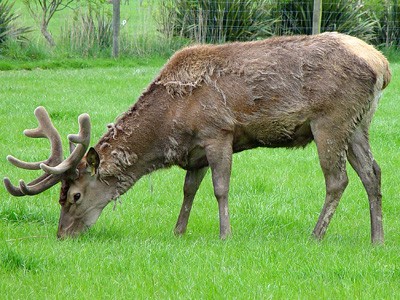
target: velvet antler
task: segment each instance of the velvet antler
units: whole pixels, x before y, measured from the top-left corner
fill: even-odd
[[[39,124],[38,128],[32,129],[28,129],[24,131],[25,135],[32,138],[46,138],[50,140],[51,146],[51,152],[50,157],[46,160],[38,162],[26,162],[18,159],[10,155],[6,157],[8,161],[17,167],[29,170],[37,170],[41,169],[46,173],[31,182],[27,184],[22,180],[19,181],[19,187],[14,186],[8,178],[4,178],[4,184],[9,193],[15,196],[36,195],[46,190],[61,181],[61,179],[69,176],[74,173],[77,166],[85,154],[90,142],[90,117],[86,114],[80,115],[78,119],[80,129],[78,134],[72,134],[68,136],[69,142],[78,144],[67,159],[63,161],[63,153],[61,139],[59,133],[53,125],[47,112],[44,107],[38,107],[34,112]]]

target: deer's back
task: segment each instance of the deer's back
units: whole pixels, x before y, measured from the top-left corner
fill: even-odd
[[[335,33],[328,33],[315,36],[299,36],[274,38],[263,41],[229,44],[217,46],[196,46],[185,49],[177,53],[164,68],[155,82],[167,90],[171,103],[175,103],[173,115],[178,116],[184,127],[192,136],[197,135],[199,140],[214,136],[222,130],[234,132],[234,150],[238,151],[259,146],[278,147],[282,146],[289,147],[304,146],[312,140],[310,125],[312,121],[323,117],[334,125],[351,131],[376,104],[380,91],[385,88],[390,80],[390,74],[387,61],[381,53],[357,38]]]

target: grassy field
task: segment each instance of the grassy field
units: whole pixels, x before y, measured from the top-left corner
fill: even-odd
[[[317,243],[309,237],[323,204],[324,184],[314,144],[303,150],[259,149],[237,154],[234,158],[230,197],[233,238],[223,242],[218,239],[218,211],[211,184],[210,173],[205,179],[196,198],[186,236],[177,239],[172,233],[181,203],[184,171],[174,168],[158,171],[142,179],[124,196],[114,210],[112,205],[106,208],[96,225],[85,235],[75,240],[58,241],[55,236],[59,212],[58,197],[59,189],[55,187],[35,197],[13,198],[0,186],[0,299],[294,299],[396,299],[400,293],[400,202],[398,170],[400,166],[399,81],[400,63],[392,66],[393,81],[384,94],[372,125],[371,142],[375,157],[382,167],[383,179],[384,222],[386,237],[386,245],[374,247],[370,245],[369,211],[367,197],[355,173],[349,168],[350,183],[324,240]],[[77,69],[40,69],[0,72],[0,177],[9,176],[15,184],[20,177],[28,180],[38,175],[17,169],[6,162],[6,154],[33,161],[46,158],[50,147],[46,141],[26,139],[22,134],[23,129],[37,127],[32,111],[39,105],[44,105],[64,138],[69,133],[77,131],[77,115],[87,111],[92,117],[93,145],[114,119],[134,102],[164,63],[159,60],[149,60],[145,64]]]

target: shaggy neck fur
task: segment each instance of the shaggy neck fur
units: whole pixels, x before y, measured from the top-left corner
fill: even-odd
[[[160,112],[166,112],[166,106],[162,103],[154,103],[150,101],[158,96],[157,86],[153,83],[143,94],[134,106],[133,106],[113,123],[108,125],[108,130],[100,140],[95,147],[100,157],[99,175],[102,180],[107,181],[113,176],[116,180],[116,185],[118,196],[124,193],[140,178],[154,170],[167,166],[168,161],[165,161],[164,152],[165,146],[163,140],[158,137],[159,131],[154,120],[162,121],[163,116]]]

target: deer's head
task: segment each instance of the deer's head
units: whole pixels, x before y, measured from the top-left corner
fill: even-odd
[[[4,178],[4,183],[9,193],[16,196],[36,195],[61,182],[61,190],[59,202],[61,206],[61,211],[57,235],[60,238],[77,235],[85,230],[95,223],[103,209],[113,198],[113,189],[104,181],[100,179],[97,172],[100,161],[99,156],[92,147],[88,151],[90,140],[90,117],[86,114],[80,115],[78,119],[80,129],[78,134],[71,134],[67,136],[70,143],[70,156],[64,160],[61,139],[59,133],[53,125],[47,112],[43,107],[39,107],[34,111],[39,123],[38,128],[25,130],[24,135],[33,138],[46,138],[50,140],[51,146],[51,155],[47,160],[38,162],[28,162],[22,161],[12,156],[7,156],[8,161],[19,168],[31,170],[43,170],[44,174],[27,184],[21,179],[18,187],[12,185],[8,178]]]

